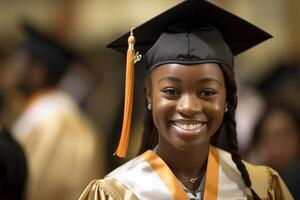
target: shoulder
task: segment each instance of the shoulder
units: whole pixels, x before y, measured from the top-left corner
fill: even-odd
[[[271,168],[267,166],[258,166],[245,162],[250,178],[252,182],[253,188],[260,196],[277,197],[275,198],[286,200],[284,199],[292,200],[293,198],[290,193],[286,185],[283,181],[278,172]]]
[[[266,199],[273,198],[277,198],[285,200],[286,199],[293,199],[290,193],[285,184],[278,173],[273,169],[267,166],[260,166],[251,164],[245,161],[243,161],[246,167],[250,177],[252,184],[252,186],[256,193],[261,197],[266,197]],[[240,174],[234,163],[231,158],[231,154],[223,150],[217,148],[220,156],[220,164],[224,166],[225,165],[227,166],[225,170],[230,171],[230,174]]]
[[[128,180],[135,181],[133,177],[137,177],[132,175],[136,170],[140,164],[140,160],[137,156],[117,168],[111,172],[103,179],[95,180],[90,183],[85,190],[81,196],[79,200],[120,200],[124,199],[129,200],[137,200],[137,198],[131,190],[124,184],[124,180]]]
[[[116,180],[110,177],[105,177],[107,178],[92,181],[87,187],[83,193],[78,200],[119,200],[125,199],[132,200],[137,200],[136,196],[128,189]]]
[[[57,118],[57,116],[65,116],[77,114],[76,112],[78,112],[78,108],[75,102],[72,98],[67,92],[58,89],[55,89],[48,91],[43,94],[33,101],[30,105],[24,112],[24,114],[32,117],[32,120],[34,120],[38,122],[41,122],[50,118]]]

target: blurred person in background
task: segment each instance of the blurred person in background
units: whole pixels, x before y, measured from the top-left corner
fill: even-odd
[[[265,158],[258,159],[256,161],[263,160],[274,163],[272,165],[280,171],[282,171],[298,156],[299,158],[299,146],[300,122],[300,65],[298,60],[293,58],[283,58],[271,64],[272,69],[268,74],[257,86],[257,88],[263,97],[265,103],[265,107],[260,117],[257,122],[253,137],[252,146],[256,149],[258,145],[259,145],[269,153],[270,159]],[[271,145],[271,149],[262,146],[266,142]],[[275,146],[277,141],[279,146]],[[261,157],[265,157],[267,155],[261,155]],[[287,162],[283,160],[281,159],[287,159]],[[284,147],[281,145],[287,145]]]
[[[284,103],[277,103],[274,105],[268,105],[267,107],[258,121],[253,136],[251,148],[252,148],[248,157],[249,161],[259,164],[269,165],[281,173],[287,169],[287,167],[296,162],[300,157],[300,113],[292,106],[288,104]]]
[[[271,64],[272,69],[267,76],[263,78],[263,79],[257,86],[258,90],[260,91],[266,102],[282,102],[286,104],[292,105],[295,109],[300,110],[300,100],[299,102],[300,94],[300,60],[292,58],[283,58]]]
[[[272,64],[272,70],[257,86],[257,87],[264,99],[265,107],[257,120],[256,126],[253,132],[252,140],[249,148],[248,149],[248,160],[258,164],[266,164],[271,166],[278,170],[282,176],[295,199],[300,199],[299,187],[300,183],[300,100],[300,64],[299,59],[292,58],[284,58]]]
[[[27,200],[55,200],[59,199],[72,200],[79,197],[80,192],[89,181],[101,176],[104,170],[104,163],[101,161],[104,148],[102,142],[87,118],[78,107],[74,99],[65,91],[59,88],[60,81],[76,59],[75,55],[68,49],[62,45],[57,41],[38,31],[29,24],[24,24],[22,27],[26,34],[26,39],[14,53],[13,58],[17,60],[18,65],[10,66],[15,68],[19,88],[25,98],[25,102],[22,109],[22,112],[13,125],[12,131],[16,139],[20,142],[24,149],[28,159],[29,169],[29,177],[27,191]]]
[[[25,199],[25,190],[28,172],[27,171],[27,165],[25,156],[24,152],[21,147],[15,140],[11,135],[9,131],[1,126],[0,127],[0,200],[21,200]]]
[[[25,189],[27,178],[27,164],[24,152],[21,146],[16,141],[12,136],[10,131],[8,129],[4,128],[2,120],[0,120],[0,200],[21,200],[25,199]],[[5,96],[2,89],[4,87],[0,87],[0,111],[1,115],[5,106],[3,97]],[[0,66],[1,72],[3,69],[4,55],[0,54]]]
[[[279,171],[287,185],[291,193],[296,200],[300,198],[299,190],[300,178],[300,115],[299,108],[287,103],[293,101],[287,100],[284,102],[278,103],[270,105],[267,107],[258,121],[254,132],[253,137],[248,153],[247,160],[254,163],[259,164],[269,165]]]
[[[22,107],[22,103],[24,103],[24,94],[22,94],[18,88],[18,73],[16,68],[11,66],[14,66],[19,65],[18,61],[20,60],[16,59],[15,59],[13,55],[9,52],[3,57],[3,61],[1,62],[0,85],[0,95],[1,99],[0,110],[0,121],[2,126],[7,127],[11,127],[12,123],[16,120],[16,117],[20,114]]]
[[[91,70],[89,65],[86,61],[81,58],[79,59],[81,60],[75,60],[77,61],[72,64],[72,66],[64,76],[60,82],[60,87],[67,91],[71,95],[78,105],[84,109],[86,106],[87,102],[86,102],[94,86],[93,84],[95,81],[93,80],[94,78]]]

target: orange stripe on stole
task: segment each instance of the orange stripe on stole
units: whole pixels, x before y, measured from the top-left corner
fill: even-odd
[[[205,188],[204,195],[204,200],[217,200],[218,192],[219,172],[219,157],[218,150],[214,147],[211,145],[210,144],[209,150],[209,154],[207,167],[206,176]]]
[[[153,151],[149,150],[148,151],[141,155],[139,156],[142,158],[147,161],[152,168],[158,175],[162,181],[166,186],[170,192],[173,196],[175,200],[189,200],[189,199],[186,193],[176,177],[162,159],[158,156],[153,152]]]

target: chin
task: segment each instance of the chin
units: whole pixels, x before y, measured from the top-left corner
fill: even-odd
[[[210,143],[210,136],[208,132],[197,132],[193,133],[193,132],[188,133],[184,133],[172,130],[169,130],[169,134],[171,135],[171,138],[170,138],[173,144],[173,145],[176,149],[188,151],[194,151],[202,149],[204,147],[208,146]]]
[[[178,139],[173,142],[172,146],[178,150],[182,151],[191,152],[200,151],[205,147],[206,147],[210,144],[209,140],[202,140],[205,138],[196,138],[198,139],[190,140],[179,140],[178,142]]]

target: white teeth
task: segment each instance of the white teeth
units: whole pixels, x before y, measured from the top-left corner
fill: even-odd
[[[174,122],[174,124],[178,127],[182,129],[189,130],[195,130],[200,128],[203,124],[204,123],[186,123],[178,122]]]

